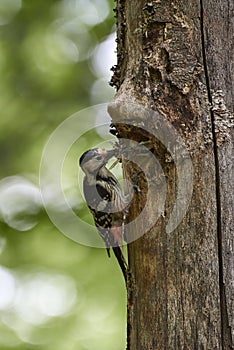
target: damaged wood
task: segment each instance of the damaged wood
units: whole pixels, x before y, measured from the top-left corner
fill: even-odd
[[[234,178],[232,160],[233,136],[233,93],[230,89],[233,83],[230,58],[234,57],[234,48],[232,44],[233,26],[231,20],[232,6],[228,0],[215,0],[216,8],[211,0],[165,1],[134,0],[130,1],[117,0],[117,38],[118,61],[111,83],[118,89],[115,98],[109,105],[109,112],[121,138],[131,139],[138,143],[150,140],[153,146],[148,150],[157,160],[160,166],[147,180],[133,161],[124,161],[124,173],[128,179],[140,186],[141,192],[135,196],[129,214],[129,222],[133,219],[133,224],[127,228],[129,237],[133,238],[136,231],[142,231],[142,236],[128,245],[129,264],[131,277],[128,286],[128,350],[163,349],[167,350],[196,349],[233,350],[234,339],[233,294],[234,245],[233,236],[233,198],[230,188]],[[192,197],[182,220],[172,232],[167,228],[175,208],[179,215],[192,186]],[[186,155],[177,160],[184,146],[188,152],[193,168],[187,167],[189,183],[184,180],[184,193],[181,189],[180,178],[186,172]],[[160,207],[160,214],[150,230],[144,231],[147,218],[152,218]],[[134,219],[145,209],[144,221],[134,227]],[[175,130],[182,146],[173,145],[173,134],[170,130]],[[152,191],[154,200],[146,207],[147,198]],[[166,182],[166,197],[161,189]]]

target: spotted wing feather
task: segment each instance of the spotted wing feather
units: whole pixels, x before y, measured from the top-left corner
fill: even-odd
[[[123,195],[118,181],[108,169],[102,167],[102,171],[97,174],[96,183],[92,186],[89,185],[86,178],[84,181],[84,195],[90,210],[92,212],[96,226],[100,235],[105,243],[108,255],[109,257],[111,246],[126,279],[126,262],[122,250],[122,235],[123,211]]]

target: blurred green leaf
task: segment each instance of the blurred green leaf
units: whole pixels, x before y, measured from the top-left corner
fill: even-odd
[[[92,104],[110,100],[114,93],[108,82],[114,48],[114,21],[112,9],[114,5],[113,1],[101,0],[33,0],[1,0],[0,5],[0,107],[1,111],[0,126],[0,197],[1,201],[0,212],[0,349],[34,350],[56,350],[119,350],[125,348],[125,293],[124,282],[119,268],[114,258],[108,259],[105,250],[82,246],[68,239],[53,226],[35,195],[39,190],[38,177],[41,155],[47,139],[57,126],[70,115]],[[74,187],[77,181],[77,149],[75,144],[65,162],[66,171],[64,177],[66,191],[72,196],[76,212],[91,224],[92,220],[86,208],[76,203]],[[101,136],[93,132],[86,135],[82,147],[101,142]],[[112,47],[107,45],[112,37]]]

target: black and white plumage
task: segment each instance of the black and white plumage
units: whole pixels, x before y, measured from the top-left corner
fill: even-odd
[[[80,158],[80,166],[85,174],[83,185],[84,195],[88,206],[94,218],[94,221],[100,235],[105,243],[108,255],[110,258],[110,248],[112,248],[123,273],[125,281],[127,277],[127,266],[122,249],[122,231],[125,212],[124,213],[124,208],[126,205],[122,191],[119,182],[111,172],[105,166],[109,159],[113,157],[115,152],[112,150],[108,151],[100,148],[95,148],[85,152]]]

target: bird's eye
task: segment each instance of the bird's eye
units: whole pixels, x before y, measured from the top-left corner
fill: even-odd
[[[100,156],[96,156],[97,161],[98,160],[101,160],[102,158],[102,156],[98,155]]]

